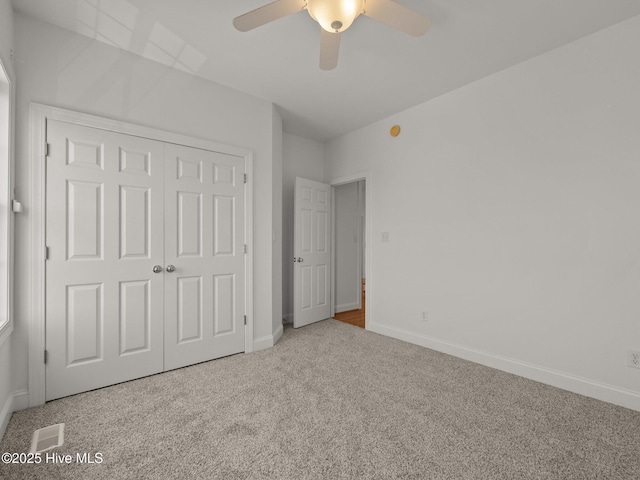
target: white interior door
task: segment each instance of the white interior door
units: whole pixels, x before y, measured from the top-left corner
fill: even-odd
[[[50,254],[46,266],[46,401],[57,398],[244,351],[245,347],[245,209],[244,158],[205,150],[190,148],[63,122],[49,120],[47,124],[48,157],[47,162],[46,243]]]
[[[304,326],[330,317],[330,186],[322,183],[296,177],[294,216],[294,328]]]
[[[176,368],[244,351],[245,279],[244,198],[244,158],[182,146],[167,144],[165,151],[166,272],[165,277],[165,370]]]
[[[56,121],[48,121],[47,140],[50,146],[47,168],[47,242],[49,257],[46,267],[46,345],[48,356],[46,367],[46,400],[53,399],[159,372],[163,370],[163,274],[153,273],[154,266],[163,264],[164,249],[163,222],[163,143]]]

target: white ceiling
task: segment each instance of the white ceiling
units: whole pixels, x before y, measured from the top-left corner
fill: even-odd
[[[283,117],[285,131],[321,141],[328,140],[435,97],[574,40],[640,14],[640,0],[397,0],[402,4],[429,17],[434,24],[424,37],[413,38],[362,16],[343,34],[338,68],[331,71],[319,70],[319,26],[303,11],[246,33],[237,32],[231,24],[234,17],[265,4],[271,0],[12,0],[16,10],[166,64],[172,65],[212,81],[275,102]]]

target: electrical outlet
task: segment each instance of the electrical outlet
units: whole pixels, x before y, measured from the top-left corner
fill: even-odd
[[[421,314],[421,319],[423,322],[427,322],[428,320],[428,315],[426,311],[423,311]]]
[[[627,363],[629,367],[636,368],[640,369],[640,351],[628,350],[627,353]]]

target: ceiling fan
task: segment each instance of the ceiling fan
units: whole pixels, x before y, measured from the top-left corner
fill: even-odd
[[[320,52],[320,68],[324,70],[331,70],[337,66],[341,33],[347,29],[360,14],[364,15],[413,36],[420,36],[427,32],[431,24],[428,18],[401,5],[394,0],[277,0],[273,2],[235,18],[233,24],[237,30],[244,32],[305,9],[309,12],[310,16],[321,25]]]

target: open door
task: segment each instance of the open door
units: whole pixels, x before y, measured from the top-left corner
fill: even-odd
[[[330,185],[301,178],[296,178],[294,208],[294,316],[293,320],[294,328],[301,327],[330,317]]]

